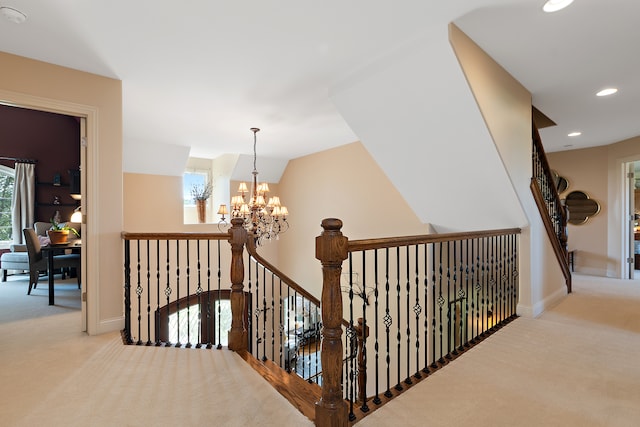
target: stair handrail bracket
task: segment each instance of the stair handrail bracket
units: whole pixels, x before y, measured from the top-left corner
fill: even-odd
[[[340,282],[343,261],[347,259],[348,239],[341,233],[342,221],[333,217],[322,221],[323,232],[316,239],[316,258],[321,261],[323,276],[322,299],[321,311],[323,322],[321,350],[321,361],[323,368],[323,383],[321,399],[316,403],[315,423],[319,426],[346,426],[348,422],[348,416],[347,405],[343,398],[343,393],[341,385],[343,363],[342,358],[343,351],[342,334],[343,309]]]

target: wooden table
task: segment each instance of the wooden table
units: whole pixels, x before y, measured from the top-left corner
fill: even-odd
[[[49,296],[49,305],[54,305],[55,300],[54,293],[54,272],[53,274],[54,256],[56,254],[61,253],[67,250],[71,250],[76,253],[80,252],[81,248],[81,244],[72,242],[72,243],[53,245],[42,246],[41,248],[43,255],[47,257],[48,280]]]

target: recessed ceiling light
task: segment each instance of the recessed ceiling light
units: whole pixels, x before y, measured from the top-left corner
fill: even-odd
[[[597,92],[596,96],[603,97],[601,96],[606,96],[614,94],[619,90],[615,88],[607,88]]]
[[[580,136],[582,133],[579,131],[575,131],[568,134],[569,137],[573,137]]]
[[[574,0],[549,0],[544,4],[543,8],[543,12],[555,12],[565,8],[570,5],[573,1]]]
[[[20,24],[26,21],[27,16],[22,12],[14,8],[5,6],[0,6],[0,12],[4,15],[6,19],[17,24]]]

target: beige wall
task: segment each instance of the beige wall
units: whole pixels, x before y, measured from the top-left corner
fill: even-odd
[[[316,296],[320,296],[322,283],[320,262],[315,259],[315,238],[323,231],[320,225],[323,218],[340,218],[343,222],[343,234],[352,239],[419,234],[427,234],[429,226],[421,223],[360,142],[346,145],[289,161],[279,185],[281,201],[289,208],[291,229],[279,239],[279,268]]]
[[[86,158],[81,162],[87,177],[83,184],[86,192],[82,204],[87,219],[83,229],[84,257],[86,265],[83,271],[87,293],[88,332],[93,334],[122,328],[123,311],[122,278],[122,247],[120,236],[122,225],[122,94],[120,81],[0,52],[0,67],[2,71],[0,82],[0,98],[3,102],[36,109],[57,112],[87,118],[87,139]]]
[[[520,290],[518,312],[523,315],[536,316],[566,293],[564,278],[544,229],[529,187],[531,172],[531,95],[526,89],[460,30],[453,23],[450,27],[450,41],[492,137],[525,214],[521,225],[519,279]]]
[[[623,261],[625,241],[624,218],[626,198],[624,182],[624,164],[640,160],[640,136],[606,146],[576,150],[548,153],[549,162],[552,168],[569,180],[569,188],[562,196],[573,190],[583,190],[601,204],[601,212],[582,226],[569,226],[569,248],[577,250],[575,261],[576,271],[586,274],[624,278],[624,265]]]

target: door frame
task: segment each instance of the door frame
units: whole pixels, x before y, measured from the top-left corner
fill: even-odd
[[[98,140],[97,136],[98,108],[93,106],[80,104],[15,92],[0,90],[0,103],[5,105],[78,117],[84,125],[85,136],[82,140],[82,128],[80,138],[80,150],[81,188],[83,220],[81,225],[83,246],[81,261],[82,304],[81,319],[81,328],[83,332],[88,332],[88,325],[98,325],[98,291],[97,287],[98,277],[95,265],[88,263],[88,259],[98,259],[98,245],[94,243],[92,237],[95,233],[92,226],[91,212],[95,212],[94,206],[96,198],[86,197],[90,194],[96,194],[97,188],[96,180],[87,181],[89,177],[96,174],[98,165],[97,152],[94,142]]]

